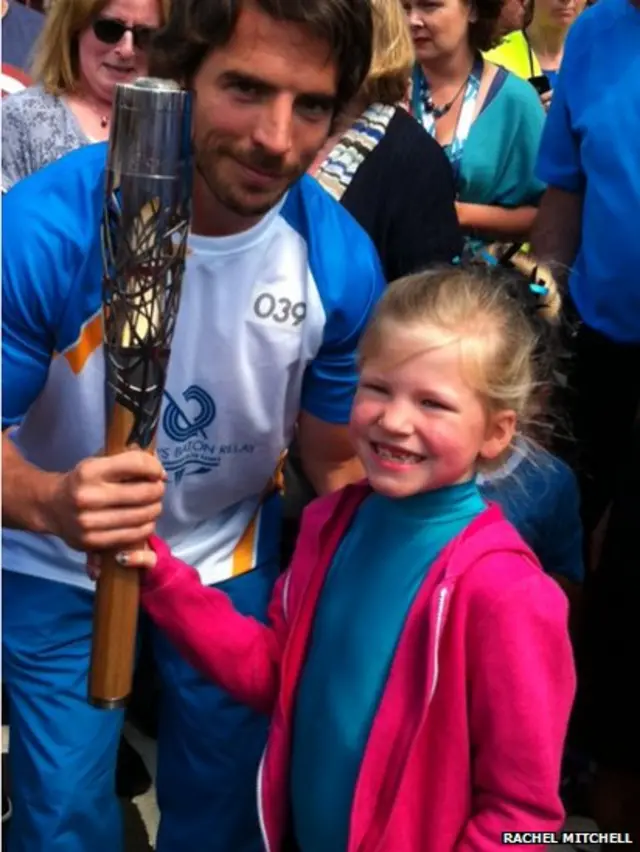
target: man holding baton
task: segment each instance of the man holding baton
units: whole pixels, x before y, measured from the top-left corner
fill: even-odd
[[[112,457],[101,456],[105,435],[104,364],[102,348],[100,222],[104,197],[106,145],[88,146],[24,180],[6,195],[3,214],[3,612],[4,680],[10,697],[14,808],[9,852],[120,852],[122,841],[113,778],[122,711],[99,711],[88,705],[86,681],[92,630],[93,588],[84,571],[87,552],[128,547],[157,529],[181,558],[196,566],[207,584],[221,583],[240,610],[262,619],[278,569],[279,498],[268,484],[296,430],[305,473],[320,493],[360,477],[345,430],[355,383],[355,346],[383,285],[375,250],[353,219],[304,174],[328,136],[335,114],[353,97],[367,74],[371,49],[371,13],[367,0],[180,0],[155,46],[151,73],[178,80],[194,90],[194,170],[192,234],[155,455],[134,450]],[[156,847],[161,852],[191,847],[208,852],[255,852],[262,848],[255,806],[255,776],[268,722],[237,705],[198,675],[158,634],[153,645],[163,683],[157,785],[162,818]]]

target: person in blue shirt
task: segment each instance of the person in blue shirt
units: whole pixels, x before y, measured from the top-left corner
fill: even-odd
[[[561,68],[543,136],[537,167],[538,176],[548,184],[533,235],[533,252],[566,278],[577,327],[570,342],[573,358],[567,403],[576,452],[569,446],[566,454],[577,466],[582,499],[582,515],[586,535],[593,535],[615,494],[621,473],[630,463],[633,428],[640,400],[640,311],[638,213],[640,209],[640,50],[640,7],[629,0],[601,0],[581,15],[569,32]],[[610,738],[620,739],[621,730],[597,731],[601,720],[593,709],[601,693],[608,696],[611,717],[617,716],[615,708],[626,699],[611,689],[606,668],[626,656],[629,671],[637,670],[637,649],[631,624],[626,628],[631,641],[623,642],[603,630],[607,610],[617,610],[624,619],[626,597],[635,593],[628,581],[620,583],[603,563],[594,574],[588,570],[578,655],[581,666],[574,739],[589,748],[600,769],[593,806],[600,812],[599,828],[606,831],[631,823],[607,820],[608,804],[599,794],[632,803],[634,794],[628,769],[604,742]],[[592,667],[594,642],[601,665]]]
[[[592,534],[610,501],[620,466],[630,451],[631,429],[640,397],[640,290],[637,279],[640,257],[637,217],[640,206],[640,159],[637,154],[637,141],[640,136],[640,9],[627,0],[606,0],[585,11],[570,30],[552,106],[545,126],[537,167],[538,176],[548,185],[532,237],[533,254],[551,264],[557,276],[568,279],[569,294],[579,326],[573,342],[574,366],[570,380],[571,429],[578,449],[583,522],[587,533]]]
[[[584,580],[583,536],[579,510],[579,490],[575,474],[563,461],[536,444],[518,440],[508,457],[498,469],[478,474],[477,480],[480,491],[485,500],[498,503],[509,521],[513,524],[537,556],[546,572],[553,576],[570,595],[575,587]]]
[[[152,75],[182,81],[193,91],[193,211],[180,305],[154,455],[135,449],[109,457],[103,453],[106,431],[100,224],[105,204],[106,144],[86,145],[18,182],[4,196],[2,276],[3,556],[2,601],[3,677],[10,703],[13,813],[8,852],[121,852],[123,836],[113,777],[124,711],[95,709],[87,700],[94,594],[84,570],[87,554],[145,539],[156,527],[199,568],[207,585],[223,585],[242,611],[262,621],[279,569],[279,496],[272,480],[283,451],[297,433],[304,472],[321,494],[362,476],[347,428],[357,381],[357,343],[384,286],[379,258],[366,232],[306,172],[327,139],[335,117],[359,90],[371,62],[372,24],[369,0],[231,2],[227,0],[178,0],[166,27],[154,36]],[[255,793],[256,775],[267,734],[268,719],[238,705],[202,677],[158,633],[152,633],[153,651],[162,683],[156,784],[161,815],[156,850],[166,852],[189,848],[211,852],[257,852],[262,849]],[[101,22],[101,36],[128,44],[141,33],[123,21]]]
[[[2,0],[2,61],[23,71],[29,71],[34,46],[44,25],[44,15],[40,12],[14,0]]]

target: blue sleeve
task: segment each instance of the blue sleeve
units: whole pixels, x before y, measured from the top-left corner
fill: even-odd
[[[338,425],[348,423],[358,378],[357,363],[357,348],[360,337],[385,286],[384,278],[378,255],[368,237],[353,223],[351,244],[347,241],[332,245],[328,240],[324,247],[327,256],[322,261],[322,274],[327,284],[320,291],[333,290],[333,298],[329,294],[323,299],[327,315],[323,341],[317,355],[307,368],[303,383],[301,407],[305,411],[323,421]]]
[[[578,33],[571,32],[568,38],[562,65],[543,133],[536,169],[537,176],[548,185],[569,192],[580,193],[584,186],[584,175],[582,170],[580,150],[580,137],[573,125],[569,97],[575,95],[575,88],[580,86],[580,64],[575,57],[578,47],[575,40]]]
[[[20,181],[2,197],[2,384],[3,428],[19,423],[44,387],[53,357],[73,344],[84,321],[94,314],[100,303],[100,262],[99,222],[103,205],[106,143],[85,146],[68,154]]]
[[[580,498],[577,480],[573,472],[564,464],[557,462],[557,484],[554,490],[555,500],[548,513],[549,525],[545,535],[540,536],[537,555],[547,573],[557,575],[575,583],[582,583],[584,579],[583,530],[580,515]]]
[[[31,191],[31,177],[3,196],[2,227],[2,407],[3,429],[19,423],[44,386],[55,347],[55,330],[59,312],[62,308],[61,278],[64,262],[56,251],[56,230],[46,216],[39,212],[38,198]]]

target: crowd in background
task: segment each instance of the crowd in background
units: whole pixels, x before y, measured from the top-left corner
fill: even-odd
[[[567,811],[592,817],[602,831],[629,831],[640,842],[640,727],[634,681],[637,679],[639,588],[636,525],[640,474],[640,258],[636,224],[640,208],[640,8],[632,0],[599,0],[586,12],[584,0],[371,0],[374,13],[372,61],[363,84],[343,104],[307,171],[372,239],[386,283],[445,263],[457,266],[480,259],[489,266],[514,268],[549,296],[557,290],[562,356],[531,420],[540,427],[534,444],[516,440],[501,466],[481,471],[476,478],[484,499],[497,502],[570,602],[571,638],[578,672],[578,689],[564,752],[561,794]],[[51,0],[47,12],[28,9],[17,0],[3,2],[2,192],[9,198],[22,181],[72,152],[109,139],[115,85],[149,73],[149,55],[157,31],[166,26],[179,0]],[[16,747],[14,799],[23,800],[20,822],[26,839],[34,825],[23,815],[26,806],[50,832],[44,807],[19,785],[37,784],[37,743],[32,750],[28,689],[20,678],[19,628],[4,599],[5,678],[10,722],[24,741]],[[301,511],[316,494],[330,489],[313,478],[313,458],[322,448],[301,429],[290,446],[284,471],[284,542],[285,563],[297,540]],[[44,852],[37,840],[11,838],[11,852]],[[4,552],[5,579],[19,556],[19,546]],[[122,793],[139,769],[126,764],[127,771],[117,778]],[[144,684],[146,700],[155,696],[155,673]],[[28,335],[29,330],[2,326],[5,335]],[[76,797],[82,802],[82,767],[77,770]],[[163,50],[171,52],[171,26],[165,28]],[[176,802],[165,793],[164,805],[170,814]],[[23,414],[3,426],[19,427]]]

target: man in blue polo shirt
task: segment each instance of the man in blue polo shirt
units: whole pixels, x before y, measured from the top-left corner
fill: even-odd
[[[320,494],[363,476],[349,437],[348,419],[357,380],[357,341],[384,286],[379,260],[370,239],[350,215],[305,173],[330,134],[334,119],[357,93],[371,64],[372,22],[369,0],[225,0],[179,0],[164,31],[157,34],[150,56],[152,74],[184,81],[194,91],[194,199],[188,255],[154,457],[138,450],[105,457],[104,353],[102,348],[100,223],[104,199],[106,145],[87,145],[19,182],[4,196],[2,272],[3,563],[2,598],[3,679],[10,699],[13,814],[8,852],[121,852],[123,840],[113,778],[123,713],[89,707],[86,696],[94,588],[85,573],[86,554],[147,537],[154,525],[208,585],[221,585],[244,613],[263,620],[279,567],[280,500],[273,481],[283,453],[296,434],[305,475]],[[161,818],[156,845],[157,851],[256,852],[264,849],[254,784],[270,721],[240,706],[195,671],[161,635],[153,633],[153,651],[162,683],[156,784]]]
[[[592,533],[618,489],[619,473],[630,464],[633,426],[640,398],[640,147],[640,7],[627,0],[601,0],[578,19],[568,36],[563,63],[543,138],[538,165],[538,176],[548,184],[532,240],[535,253],[549,262],[562,274],[568,269],[568,308],[580,322],[573,344],[574,359],[570,403],[571,426],[577,443],[585,530]],[[640,787],[640,736],[636,722],[625,724],[627,707],[636,699],[623,688],[637,669],[638,619],[626,616],[625,600],[637,600],[637,583],[605,556],[594,575],[588,574],[580,658],[590,670],[582,672],[576,729],[600,768],[594,799],[600,830],[613,830],[622,825],[632,827],[637,817],[637,791]]]
[[[543,136],[537,174],[549,187],[542,202],[533,238],[534,252],[562,271],[571,268],[568,282],[569,296],[582,325],[576,338],[573,417],[572,427],[582,455],[583,514],[587,533],[595,528],[612,496],[616,475],[630,448],[631,430],[640,395],[640,287],[637,278],[640,271],[640,149],[640,9],[627,0],[603,0],[579,17],[568,37],[563,65]]]

